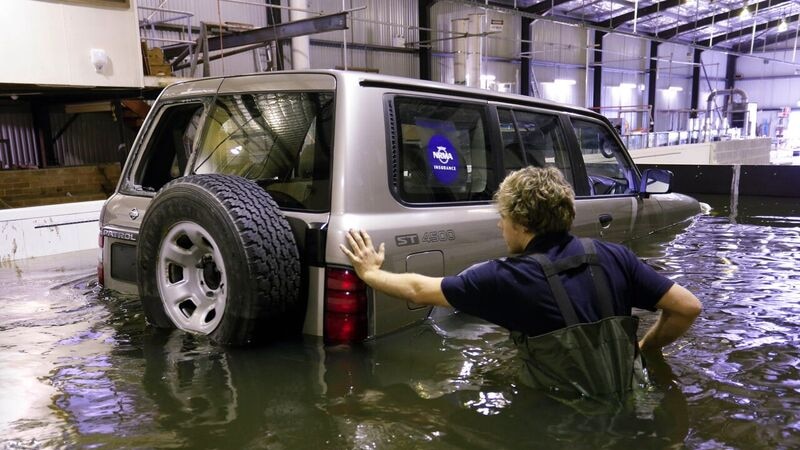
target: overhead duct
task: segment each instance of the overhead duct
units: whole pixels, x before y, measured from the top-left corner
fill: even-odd
[[[470,14],[469,17],[467,45],[468,54],[467,55],[467,85],[471,87],[480,87],[481,63],[482,26],[484,14]]]
[[[292,68],[296,70],[310,68],[310,60],[309,56],[310,50],[310,37],[308,34],[291,38],[292,60]],[[290,0],[290,21],[292,22],[308,18],[307,9],[308,11],[308,5],[306,0]]]
[[[454,64],[453,68],[454,74],[454,84],[459,85],[466,85],[467,44],[467,40],[466,36],[469,20],[464,18],[451,20],[451,27],[453,35]]]
[[[747,111],[748,97],[744,90],[737,88],[732,88],[730,89],[714,90],[709,95],[707,99],[707,109],[705,123],[706,124],[705,128],[707,131],[712,115],[712,106],[717,95],[730,95],[731,97],[735,94],[739,94],[741,101],[739,102],[731,101],[727,112],[725,110],[725,117],[729,125],[732,123],[732,113],[741,113],[745,114],[744,122],[742,127],[744,131],[747,127],[748,118],[746,117]]]

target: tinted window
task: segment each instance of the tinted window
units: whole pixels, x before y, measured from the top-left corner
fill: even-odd
[[[395,104],[400,147],[398,152],[399,178],[395,181],[400,198],[405,201],[415,203],[444,202],[456,202],[488,200],[492,197],[489,184],[492,174],[489,166],[490,150],[486,134],[486,110],[484,106],[425,99],[397,98]]]
[[[570,183],[572,176],[571,167],[560,123],[557,116],[523,111],[514,111],[502,109],[498,111],[503,142],[503,164],[506,175],[512,171],[531,165],[538,167],[558,167]]]
[[[283,209],[329,210],[330,186],[330,162],[332,143],[333,93],[269,93],[220,96],[210,112],[194,167],[195,173],[218,173],[238,175],[259,182]]]
[[[591,195],[607,195],[624,194],[634,192],[635,182],[635,174],[625,155],[624,151],[615,138],[611,129],[601,123],[597,122],[573,119],[572,122],[578,139],[588,178]]]

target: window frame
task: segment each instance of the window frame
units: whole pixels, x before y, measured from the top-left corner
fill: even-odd
[[[623,142],[619,139],[619,135],[610,124],[602,120],[587,115],[571,114],[565,114],[563,118],[568,125],[568,139],[572,142],[570,146],[572,150],[573,158],[573,173],[576,184],[574,187],[577,198],[595,198],[626,197],[635,196],[639,195],[638,189],[641,176],[638,166],[634,162]],[[613,141],[617,143],[621,151],[622,156],[630,171],[633,178],[633,185],[630,192],[618,194],[598,195],[591,195],[588,180],[588,171],[587,171],[575,125],[574,120],[592,123],[604,128]]]
[[[527,153],[524,148],[524,142],[517,117],[517,113],[535,114],[553,117],[556,121],[560,130],[563,148],[564,157],[567,159],[569,164],[568,171],[562,171],[567,179],[575,190],[574,182],[576,175],[576,159],[573,150],[573,143],[572,138],[574,134],[571,123],[565,121],[564,114],[560,111],[541,108],[530,107],[514,104],[495,104],[496,127],[499,137],[498,141],[500,146],[498,165],[500,171],[505,174],[506,169],[503,157],[505,152],[505,145],[502,139],[502,133],[500,129],[500,111],[505,110],[511,113],[511,117],[515,128],[515,134],[523,152]],[[555,167],[562,170],[557,164]],[[582,158],[580,160],[582,164]]]
[[[325,89],[277,89],[273,90],[245,91],[234,91],[218,92],[206,107],[203,117],[203,126],[199,129],[192,153],[187,164],[186,174],[195,174],[197,160],[206,135],[207,128],[211,126],[210,116],[216,107],[219,99],[223,97],[234,97],[240,95],[293,94],[329,94],[331,98],[331,108],[332,114],[330,128],[330,150],[328,158],[327,179],[328,186],[325,207],[316,209],[312,208],[281,206],[281,210],[311,213],[322,213],[330,211],[333,192],[333,168],[335,149],[337,96],[335,90]],[[266,193],[271,193],[267,186],[262,186]]]
[[[183,98],[177,100],[153,104],[159,108],[149,113],[145,122],[137,135],[137,139],[132,146],[132,150],[126,159],[134,161],[132,164],[124,163],[125,170],[121,177],[122,182],[119,189],[120,194],[145,197],[154,197],[158,190],[147,190],[140,184],[135,182],[135,179],[140,178],[145,169],[144,164],[151,160],[153,150],[151,151],[159,126],[163,123],[162,119],[167,111],[172,108],[179,107],[194,103],[202,105],[203,111],[199,119],[200,125],[196,131],[191,150],[181,176],[185,176],[191,167],[199,140],[205,128],[207,115],[209,111],[209,105],[214,102],[215,95],[199,97]]]
[[[387,177],[389,190],[392,197],[402,205],[411,208],[424,208],[454,206],[491,204],[499,183],[497,172],[499,159],[497,144],[499,133],[496,114],[491,104],[483,99],[429,95],[418,95],[407,93],[394,93],[384,95],[384,113],[386,122],[387,162]],[[469,200],[445,201],[411,201],[403,198],[400,186],[401,177],[402,137],[401,124],[399,120],[397,100],[404,100],[452,103],[456,105],[467,105],[476,107],[483,123],[483,130],[486,147],[486,188],[484,192],[488,193],[488,198]]]

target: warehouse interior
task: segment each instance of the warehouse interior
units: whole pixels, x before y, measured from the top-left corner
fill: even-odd
[[[60,2],[13,2],[2,23],[8,46],[5,53],[9,62],[0,73],[0,167],[7,169],[49,168],[118,163],[123,160],[150,103],[164,85],[179,79],[293,69],[339,69],[375,72],[522,94],[594,109],[613,120],[630,149],[718,140],[769,137],[774,162],[791,162],[800,124],[800,63],[797,56],[799,6],[794,1],[772,0],[757,2],[725,1],[528,1],[414,0],[274,1],[97,0]],[[6,195],[0,197],[6,205],[21,206]]]
[[[800,161],[800,0],[6,0],[0,22],[0,232],[0,448],[226,448],[636,449],[800,448],[800,272],[800,210],[796,190]],[[407,202],[390,192],[405,163],[387,136],[412,121],[389,124],[389,97],[481,105],[498,169],[491,178],[507,176],[500,113],[558,114],[562,125],[579,116],[602,126],[639,179],[625,194],[577,189],[569,180],[600,240],[612,242],[615,229],[636,260],[696,295],[703,305],[700,316],[682,337],[646,359],[646,375],[623,405],[560,397],[558,391],[536,391],[519,383],[517,350],[504,327],[449,309],[423,307],[404,301],[389,306],[357,276],[341,249],[344,225],[384,232],[385,268],[439,277],[461,272],[460,261],[507,244],[497,203],[465,191],[465,203]],[[293,278],[302,296],[324,299],[304,306],[320,332],[252,345],[225,345],[206,334],[154,323],[146,309],[139,270],[144,266],[176,285],[193,275],[209,298],[228,283],[219,273],[235,273],[242,284],[277,286],[214,263],[212,250],[192,253],[181,238],[166,256],[160,241],[139,233],[152,202],[187,174],[212,175],[170,162],[187,135],[154,131],[164,104],[183,112],[185,130],[196,132],[197,104],[217,102],[219,87],[204,90],[204,78],[289,71],[336,70],[336,81],[388,75],[405,79],[388,86],[370,86],[372,105],[338,122],[359,130],[341,141],[325,141],[316,121],[295,147],[339,149],[359,160],[375,141],[381,155],[323,180],[350,201],[358,190],[364,204],[329,203],[306,209],[239,202],[229,209],[274,213],[275,223],[248,222],[235,238],[257,229],[273,232],[287,216],[304,246],[273,259],[303,261],[301,276]],[[365,298],[358,315],[398,328],[343,345],[326,341],[328,299]],[[145,148],[149,154],[168,154],[159,185],[125,186],[124,169],[131,180]],[[663,317],[656,311],[629,307],[643,334]],[[240,240],[209,237],[196,233],[208,248],[235,248]],[[287,74],[253,76],[278,81],[281,90],[297,94]],[[194,218],[213,214],[211,206],[176,222],[191,235]],[[128,274],[131,292],[116,290],[108,279]],[[588,175],[584,160],[566,158],[574,174]],[[239,155],[243,144],[230,138],[221,153]],[[169,215],[198,190],[160,208]],[[573,131],[571,153],[581,159],[583,143]],[[159,252],[150,258],[136,247],[145,241]],[[284,272],[260,265],[257,271],[280,277]],[[332,99],[348,91],[324,86]],[[421,318],[408,323],[392,320],[403,314]],[[257,91],[250,89],[224,91],[229,97]],[[458,228],[464,222],[481,220],[473,229]],[[276,321],[252,327],[270,332]],[[224,297],[232,306],[247,295]],[[585,153],[600,159],[602,145]]]

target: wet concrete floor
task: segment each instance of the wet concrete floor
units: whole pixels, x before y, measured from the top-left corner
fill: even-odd
[[[562,404],[518,385],[514,373],[514,352],[503,329],[463,315],[442,317],[357,347],[326,347],[309,340],[284,342],[253,349],[225,349],[179,332],[163,333],[146,326],[138,299],[105,294],[94,286],[95,251],[17,262],[0,267],[0,448],[420,448],[627,448],[767,449],[800,447],[800,232],[799,201],[762,198],[707,197],[715,210],[677,229],[658,233],[631,246],[662,272],[695,292],[704,304],[704,313],[686,337],[665,350],[663,359],[648,361],[655,386],[637,394],[628,407],[612,413]],[[642,331],[655,317],[644,311]]]

